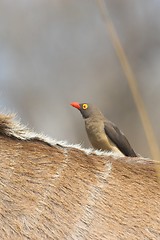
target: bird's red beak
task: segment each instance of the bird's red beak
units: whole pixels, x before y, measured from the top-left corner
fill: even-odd
[[[78,109],[80,109],[80,104],[77,102],[72,102],[70,105]]]

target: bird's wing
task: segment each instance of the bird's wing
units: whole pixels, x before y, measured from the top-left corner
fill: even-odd
[[[124,134],[120,131],[116,125],[109,121],[106,121],[104,124],[104,128],[105,132],[110,139],[123,154],[127,156],[136,157],[137,155],[132,148],[129,143],[127,139]]]

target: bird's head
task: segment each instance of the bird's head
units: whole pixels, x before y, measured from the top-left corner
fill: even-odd
[[[95,115],[98,111],[98,109],[92,105],[88,103],[84,103],[72,102],[70,105],[78,109],[81,113],[84,119],[91,117],[89,116]]]

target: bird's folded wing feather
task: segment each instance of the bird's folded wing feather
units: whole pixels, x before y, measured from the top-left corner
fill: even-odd
[[[116,125],[109,121],[106,121],[104,124],[104,128],[105,132],[110,139],[123,154],[127,156],[136,157],[137,155],[132,148],[129,143],[124,134],[120,131]]]

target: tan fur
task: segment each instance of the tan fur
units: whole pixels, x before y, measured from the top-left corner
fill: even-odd
[[[113,158],[113,155],[102,155],[101,152],[92,152],[88,155],[81,149],[71,147],[61,146],[54,140],[49,139],[49,143],[56,143],[54,144],[46,144],[47,139],[22,127],[7,116],[0,115],[0,239],[5,240],[39,240],[43,239],[52,240],[113,240],[122,239],[126,240],[131,239],[160,239],[160,186],[157,179],[155,165],[160,166],[159,162],[137,158]],[[99,156],[94,153],[101,154]]]
[[[69,144],[65,141],[58,141],[47,136],[43,134],[39,134],[32,131],[25,126],[20,123],[19,121],[15,121],[14,118],[15,118],[15,114],[8,115],[2,114],[0,114],[0,134],[11,137],[12,138],[18,139],[26,141],[36,140],[51,146],[67,147],[73,147],[76,149],[78,149],[86,153],[87,155],[92,153],[97,155],[110,156],[116,157],[121,156],[121,154],[117,154],[113,152],[101,151],[96,150],[92,149],[86,149],[82,148],[80,144]]]

